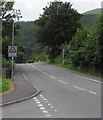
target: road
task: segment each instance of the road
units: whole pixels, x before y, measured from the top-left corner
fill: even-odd
[[[35,97],[32,98],[18,103],[9,105],[2,108],[3,114],[3,118],[100,118],[101,116],[101,84],[94,79],[96,77],[92,78],[88,77],[90,76],[82,76],[80,73],[79,75],[63,68],[43,63],[34,63],[30,64],[18,64],[16,65],[17,69],[21,71],[22,76],[27,80],[34,86],[35,86],[40,90],[41,90],[40,94]]]

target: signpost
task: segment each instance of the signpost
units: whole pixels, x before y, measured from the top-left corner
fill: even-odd
[[[12,59],[12,68],[11,77],[13,77],[13,61],[14,57],[17,57],[17,46],[8,46],[8,57],[11,57]]]

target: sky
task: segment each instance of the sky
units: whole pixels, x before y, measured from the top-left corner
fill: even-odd
[[[53,1],[55,0],[14,0],[15,2],[14,8],[16,9],[20,9],[21,10],[22,18],[20,21],[33,21],[39,18],[40,14],[44,13],[43,12],[43,8],[45,8],[48,3]],[[72,3],[72,8],[76,9],[79,13],[83,13],[90,10],[98,8],[101,8],[102,4],[101,6],[102,0],[60,0],[64,2],[68,2]]]

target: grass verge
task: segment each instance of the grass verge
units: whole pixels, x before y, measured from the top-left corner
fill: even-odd
[[[6,92],[6,91],[10,90],[10,79],[4,78],[3,77],[1,81],[0,79],[0,93]]]
[[[97,72],[91,69],[86,69],[80,68],[82,69],[72,66],[74,65],[68,64],[66,65],[54,63],[47,62],[45,63],[56,65],[67,69],[79,72],[84,73],[90,75],[96,76],[99,77],[103,77],[103,74],[101,72]]]

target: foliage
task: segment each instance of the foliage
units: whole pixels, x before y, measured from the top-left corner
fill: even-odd
[[[74,34],[75,34],[77,27],[81,26],[80,25],[79,20],[81,17],[81,16],[75,9],[71,8],[72,5],[68,2],[62,3],[64,2],[50,2],[50,4],[43,9],[44,11],[44,12],[40,17],[39,19],[35,21],[35,24],[38,25],[38,30],[36,34],[37,38],[37,42],[44,46],[48,46],[52,49],[51,50],[49,55],[51,56],[50,59],[52,59],[61,52],[59,48],[66,40],[68,44],[69,42]]]
[[[8,58],[7,52],[8,50],[8,45],[11,45],[12,35],[12,28],[14,20],[14,19],[18,19],[19,17],[19,15],[16,9],[15,12],[13,8],[14,2],[15,1],[8,1],[10,2],[5,1],[1,1],[0,4],[0,6],[2,10],[0,16],[0,17],[2,20],[2,38],[3,38],[2,42],[3,48],[2,47],[3,55],[7,60]],[[18,30],[20,27],[21,26],[16,25],[15,28],[15,36],[17,34]],[[19,12],[20,14],[20,11]]]
[[[69,54],[67,55],[70,57],[66,59],[70,59],[71,63],[76,67],[88,69],[91,69],[95,71],[101,72],[102,64],[102,62],[101,62],[103,59],[102,55],[103,47],[103,39],[102,35],[103,31],[103,15],[99,18],[98,18],[95,24],[94,29],[93,27],[90,31],[87,27],[84,26],[78,29],[77,30],[77,31],[69,45],[65,45],[69,50]]]
[[[33,63],[35,61],[32,59],[30,59],[25,62],[27,63]]]
[[[19,46],[20,51],[21,49],[22,47],[24,49],[24,53],[25,53],[27,59],[33,58],[31,57],[34,56],[40,53],[42,53],[40,52],[44,49],[39,45],[37,44],[35,39],[36,39],[34,35],[34,31],[38,28],[37,27],[34,23],[35,22],[32,21],[28,22],[17,22],[17,25],[18,23],[21,27],[20,32],[19,30],[18,36],[15,37],[15,41],[17,44],[20,43],[21,48]]]
[[[93,14],[85,14],[87,15],[83,14],[83,16],[80,21],[82,24],[90,28],[93,27],[94,27],[95,23],[95,20],[101,15]]]
[[[1,75],[4,76],[7,78],[10,78],[11,76],[11,72],[12,68],[11,65],[11,61],[6,59],[2,58],[2,70],[6,72],[2,73],[4,72],[1,73],[5,75]]]
[[[26,58],[24,57],[26,57],[24,52],[18,52],[17,55],[18,56],[15,60],[16,63],[25,63],[26,62]]]

